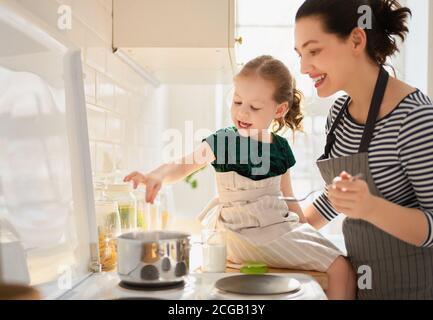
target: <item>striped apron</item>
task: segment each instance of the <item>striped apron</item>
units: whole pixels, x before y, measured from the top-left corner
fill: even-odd
[[[358,299],[433,299],[433,249],[417,247],[400,240],[363,220],[346,217],[343,223],[343,232],[348,256],[355,270],[358,274]],[[349,103],[349,97],[334,122],[328,135],[324,155],[316,162],[327,185],[331,184],[333,179],[343,171],[354,174],[363,173],[372,195],[383,197],[375,184],[369,168],[368,153],[368,148],[374,132],[374,128],[389,76],[385,70],[381,68],[369,112],[359,149],[359,153],[349,156],[331,159],[329,155],[335,139],[334,132]],[[367,284],[371,280],[371,287]],[[370,275],[371,279],[367,279]]]
[[[334,245],[308,224],[299,223],[299,218],[297,214],[290,212],[286,203],[277,197],[282,195],[280,190],[281,176],[272,177],[256,181],[240,175],[233,171],[216,174],[218,197],[211,201],[197,218],[208,228],[225,228],[227,235],[227,260],[231,266],[239,266],[248,261],[258,261],[275,268],[291,268],[305,270],[315,270],[325,272],[337,257],[342,254]]]

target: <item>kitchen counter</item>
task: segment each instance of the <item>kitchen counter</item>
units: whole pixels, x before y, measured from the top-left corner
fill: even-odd
[[[281,276],[289,276],[299,281],[301,285],[301,290],[291,294],[281,295],[267,295],[256,296],[250,295],[246,296],[230,294],[223,294],[214,287],[216,281],[224,277],[233,276],[233,273],[191,273],[187,278],[184,286],[165,289],[163,290],[151,290],[147,289],[143,291],[137,290],[126,289],[119,286],[120,280],[116,272],[104,272],[100,273],[96,273],[62,296],[60,299],[65,300],[106,300],[129,299],[157,299],[180,300],[282,300],[325,300],[326,296],[318,283],[310,275],[296,273],[290,274],[273,274]]]
[[[225,277],[233,276],[239,270],[227,268],[226,273],[204,273],[200,272],[202,253],[201,246],[197,244],[200,242],[200,236],[194,233],[191,238],[192,245],[190,253],[190,264],[189,275],[186,277],[185,286],[167,288],[162,290],[151,290],[147,289],[143,291],[131,289],[127,289],[119,286],[120,279],[116,271],[97,273],[92,274],[78,285],[61,296],[60,299],[73,300],[102,300],[125,299],[157,299],[180,300],[222,300],[226,299],[241,300],[247,300],[251,299],[262,300],[270,299],[274,300],[281,299],[325,300],[326,296],[322,288],[326,288],[327,281],[326,274],[314,272],[283,269],[269,269],[268,274],[294,278],[300,282],[301,288],[299,292],[287,295],[252,296],[232,295],[227,294],[223,295],[214,286],[216,281]]]

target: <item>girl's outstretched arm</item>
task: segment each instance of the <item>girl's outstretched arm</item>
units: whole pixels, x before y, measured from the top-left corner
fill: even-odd
[[[125,177],[123,181],[127,182],[132,181],[135,189],[140,184],[144,184],[146,187],[146,201],[152,204],[163,183],[173,183],[183,179],[192,173],[204,167],[216,159],[212,150],[207,142],[202,142],[194,151],[194,152],[179,159],[171,163],[164,164],[153,170],[147,173],[143,174],[139,172],[133,172]]]

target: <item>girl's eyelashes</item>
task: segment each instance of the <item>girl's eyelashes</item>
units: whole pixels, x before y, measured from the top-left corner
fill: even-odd
[[[242,106],[242,102],[238,101],[233,101],[234,105],[240,106],[241,104]],[[261,109],[259,108],[255,108],[255,107],[251,105],[250,107],[252,111],[257,111]]]

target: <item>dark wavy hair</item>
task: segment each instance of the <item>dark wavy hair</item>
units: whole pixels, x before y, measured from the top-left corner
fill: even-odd
[[[397,0],[306,0],[298,10],[296,16],[296,21],[305,17],[318,16],[322,19],[325,31],[337,35],[344,40],[350,35],[354,28],[358,27],[358,22],[363,13],[358,12],[360,7],[365,5],[371,7],[372,17],[372,29],[364,28],[367,35],[367,52],[370,58],[378,64],[381,65],[385,64],[387,58],[399,51],[395,38],[397,35],[403,42],[408,32],[407,22],[408,18],[412,16],[411,10],[406,7],[402,7]]]

